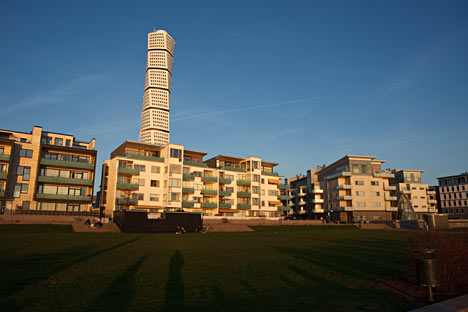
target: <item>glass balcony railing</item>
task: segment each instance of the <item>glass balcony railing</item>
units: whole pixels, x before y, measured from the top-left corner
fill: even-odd
[[[92,200],[92,196],[69,195],[61,194],[51,194],[37,193],[36,195],[36,199],[44,199],[55,200],[74,201],[91,202]]]
[[[261,171],[262,175],[277,176],[278,176],[280,175],[276,172],[265,171]]]
[[[242,210],[247,210],[251,209],[251,205],[249,204],[237,204],[237,209]]]
[[[251,197],[251,193],[249,192],[237,192],[237,197]]]
[[[119,174],[132,175],[139,175],[139,171],[138,169],[130,168],[126,168],[120,167],[118,168],[118,172]]]
[[[217,168],[221,170],[226,170],[238,172],[246,172],[246,170],[242,168],[233,167],[229,166],[221,166]]]
[[[138,204],[138,200],[136,199],[118,198],[116,198],[116,204],[119,205],[136,205]]]
[[[79,185],[88,186],[92,186],[93,184],[93,180],[87,179],[83,179],[67,178],[61,177],[43,176],[39,176],[38,178],[38,182],[50,183],[55,184]]]
[[[207,164],[201,162],[197,162],[184,160],[183,164],[186,165],[190,166],[207,167]]]
[[[249,180],[237,180],[237,185],[251,185],[251,181]]]
[[[201,194],[208,195],[217,195],[217,190],[210,190],[204,189],[206,190],[201,190]]]
[[[186,201],[182,201],[182,207],[187,208],[193,208],[194,206],[194,202]]]
[[[153,156],[140,155],[136,154],[126,153],[125,156],[127,158],[135,159],[146,160],[158,162],[164,162],[164,158],[157,157]]]
[[[202,203],[202,207],[205,208],[217,208],[217,204],[215,203]]]
[[[183,180],[194,180],[195,178],[195,176],[190,174],[183,174]]]
[[[126,183],[117,183],[117,189],[126,190],[138,190],[139,186],[138,184]]]
[[[232,205],[231,204],[223,203],[219,203],[219,208],[230,209]]]
[[[194,192],[194,188],[182,188],[182,193],[193,194]]]
[[[10,159],[10,154],[0,154],[0,161],[9,161]]]
[[[225,184],[229,184],[233,181],[230,179],[220,177],[219,179],[219,183]]]
[[[205,176],[200,178],[202,179],[201,180],[204,182],[217,182],[217,177],[213,177]]]
[[[41,165],[46,165],[58,167],[74,168],[81,169],[88,169],[93,170],[94,168],[94,164],[90,163],[78,162],[67,161],[61,160],[55,160],[51,159],[41,158],[41,162],[40,160]]]
[[[219,193],[220,196],[229,196],[233,193],[229,191],[224,191],[220,190]]]

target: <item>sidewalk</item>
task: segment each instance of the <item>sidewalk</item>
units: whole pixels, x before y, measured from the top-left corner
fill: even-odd
[[[410,311],[411,312],[468,312],[468,294],[466,294],[455,298],[434,304],[426,306],[425,307]]]

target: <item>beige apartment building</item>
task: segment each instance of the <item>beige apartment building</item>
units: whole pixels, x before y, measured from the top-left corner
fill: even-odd
[[[143,210],[153,213],[183,210],[187,212],[200,212],[205,216],[244,217],[278,217],[289,208],[281,204],[283,198],[280,192],[285,187],[280,184],[281,177],[273,170],[278,164],[265,161],[257,157],[249,157],[245,158],[221,155],[205,160],[206,152],[185,149],[182,145],[171,144],[162,146],[131,141],[126,141],[111,153],[111,158],[104,161],[101,185],[101,196],[100,205],[106,216],[112,217],[114,211],[129,210]]]
[[[307,175],[300,174],[285,180],[286,184],[290,185],[292,210],[297,217],[305,219],[319,219],[325,217],[325,211],[323,206],[324,202],[323,196],[324,192],[318,181],[318,177],[316,173],[322,168],[318,167],[307,171]]]
[[[89,142],[79,142],[71,135],[43,131],[41,127],[35,126],[30,133],[5,130],[0,130],[0,209],[3,214],[83,214],[90,213],[93,195],[94,178],[96,157],[95,143],[94,139]]]
[[[425,171],[421,170],[411,170],[393,169],[392,172],[395,176],[389,180],[390,186],[391,196],[397,197],[398,200],[396,204],[400,211],[404,209],[403,205],[410,205],[415,214],[418,219],[423,219],[423,215],[437,213],[437,209],[436,207],[437,201],[435,198],[435,191],[429,189],[428,184],[421,183],[421,174]]]
[[[441,213],[445,213],[449,214],[449,218],[454,219],[468,219],[468,172],[457,175],[437,178],[439,186],[438,186],[440,201],[439,209]]]
[[[158,30],[148,34],[147,59],[146,74],[140,130],[139,141],[143,143],[148,143],[163,146],[169,143],[170,133],[169,117],[170,107],[170,94],[172,74],[174,47],[175,43],[172,37],[164,30]]]

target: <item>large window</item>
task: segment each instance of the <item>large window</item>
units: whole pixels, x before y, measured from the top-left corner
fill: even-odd
[[[181,187],[181,180],[179,179],[174,178],[170,178],[169,181],[169,187]]]
[[[19,154],[20,157],[31,158],[32,158],[33,152],[32,150],[26,149],[20,149]]]
[[[90,163],[90,157],[88,156],[74,155],[68,154],[54,153],[46,152],[45,151],[44,156],[45,159],[58,160],[73,162]]]
[[[20,197],[20,194],[23,193],[28,193],[28,184],[16,183],[18,184],[15,184],[13,197],[16,198]]]
[[[175,158],[181,159],[182,157],[182,150],[178,149],[171,148],[170,151],[170,157]]]
[[[23,181],[29,181],[30,177],[30,169],[32,169],[28,166],[18,166],[17,169],[17,174],[18,176],[22,176]]]
[[[174,164],[170,164],[170,173],[174,173],[179,174],[181,173],[181,168],[183,168],[179,165]]]
[[[79,179],[88,179],[90,173],[81,171],[65,170],[58,169],[42,168],[41,171],[41,176],[58,177],[64,178]]]

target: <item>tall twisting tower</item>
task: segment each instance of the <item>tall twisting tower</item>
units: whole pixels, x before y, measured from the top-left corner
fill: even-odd
[[[174,46],[175,42],[171,36],[164,30],[158,30],[148,34],[147,66],[141,118],[141,125],[139,139],[140,142],[165,146],[169,143],[170,133],[169,119],[170,103],[170,90],[172,73]]]

